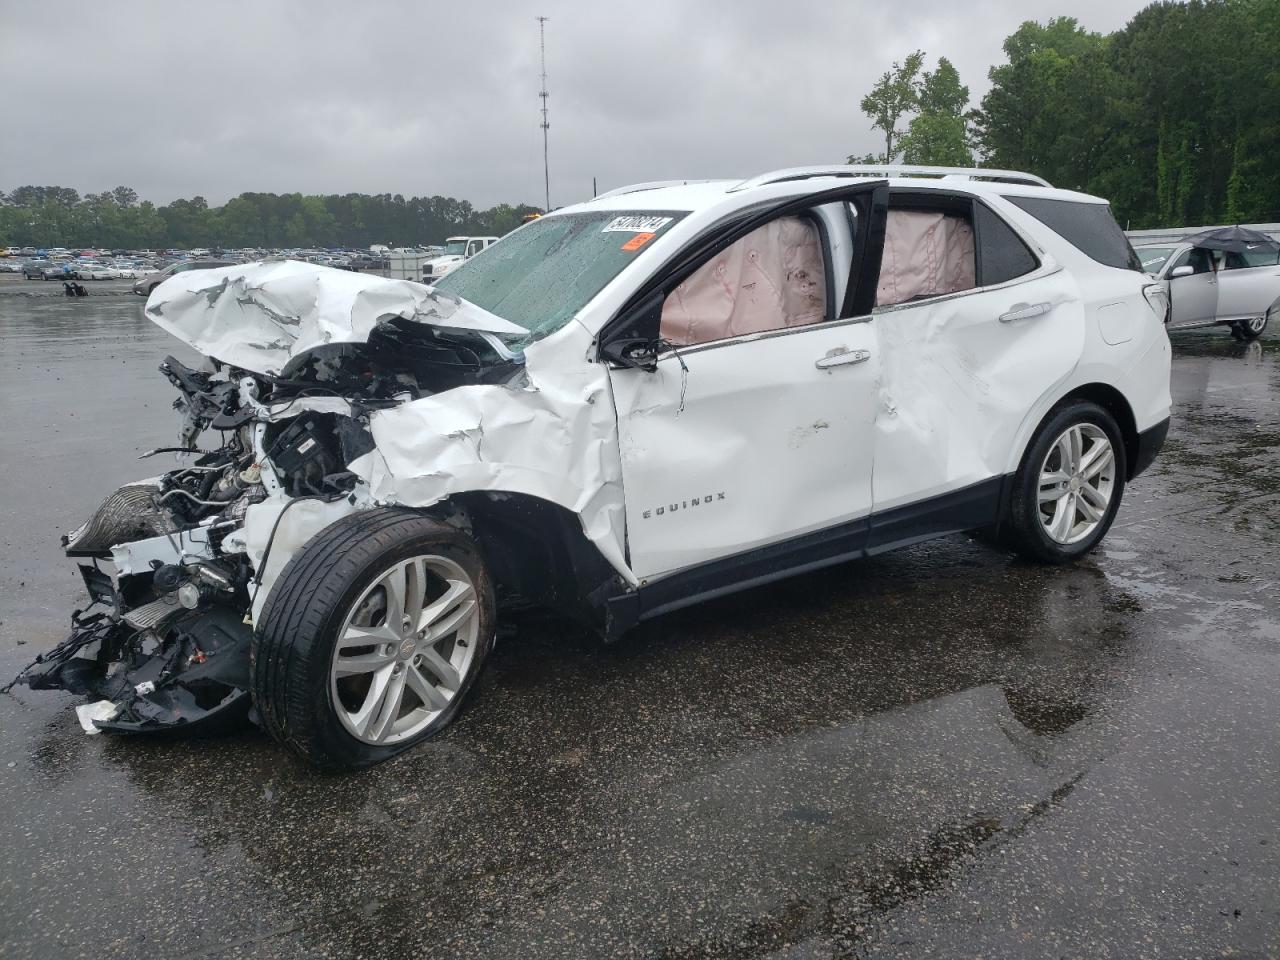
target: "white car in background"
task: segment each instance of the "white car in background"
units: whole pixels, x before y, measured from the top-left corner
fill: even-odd
[[[1134,247],[1145,271],[1168,282],[1171,302],[1169,330],[1201,328],[1220,325],[1229,327],[1236,338],[1246,340],[1256,339],[1264,333],[1272,316],[1280,311],[1280,245],[1260,243],[1252,248],[1235,251],[1214,250],[1186,242],[1175,244],[1147,244]]]
[[[106,263],[83,262],[73,265],[73,271],[79,280],[90,281],[111,280],[120,278],[120,273],[116,268]]]
[[[108,613],[77,613],[71,637],[21,676],[30,686],[92,692],[97,727],[124,732],[195,728],[251,712],[286,747],[322,768],[352,768],[382,761],[441,730],[456,716],[494,644],[499,603],[515,597],[571,615],[611,640],[637,623],[699,601],[960,531],[983,530],[1025,556],[1052,565],[1081,559],[1107,535],[1127,485],[1153,462],[1168,430],[1171,403],[1166,284],[1145,275],[1105,201],[1006,170],[840,166],[781,170],[744,181],[676,182],[626,187],[532,221],[429,287],[285,260],[174,274],[150,295],[144,315],[207,359],[195,370],[170,357],[160,367],[181,394],[183,465],[118,490],[64,544],[69,555],[112,560],[114,577],[83,563],[86,588]]]

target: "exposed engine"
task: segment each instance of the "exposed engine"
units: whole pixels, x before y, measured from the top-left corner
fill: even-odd
[[[210,360],[198,371],[169,356],[159,368],[180,393],[173,406],[183,417],[179,444],[143,455],[176,454],[182,465],[153,479],[129,484],[110,495],[83,526],[62,539],[67,555],[90,560],[79,566],[92,603],[74,613],[72,634],[14,679],[35,689],[58,688],[99,698],[79,711],[86,730],[151,731],[203,729],[241,720],[250,713],[249,672],[253,601],[262,581],[244,545],[244,518],[253,505],[280,503],[279,516],[299,500],[368,499],[363,480],[350,466],[375,448],[368,421],[371,412],[465,384],[502,383],[520,375],[522,363],[496,335],[434,327],[393,317],[380,324],[366,342],[334,344],[309,351],[278,376],[248,372]]]

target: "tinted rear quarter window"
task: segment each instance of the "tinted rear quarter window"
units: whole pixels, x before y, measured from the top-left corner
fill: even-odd
[[[1019,236],[997,215],[981,203],[974,202],[974,221],[978,257],[979,285],[986,286],[1006,282],[1031,272],[1039,266],[1038,261]]]
[[[1142,266],[1132,247],[1112,215],[1109,206],[1105,204],[1076,202],[1038,197],[1006,196],[1007,200],[1036,218],[1092,259],[1107,266],[1142,271]]]

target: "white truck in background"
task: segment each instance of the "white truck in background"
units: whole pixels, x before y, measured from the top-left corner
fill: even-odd
[[[447,238],[443,254],[428,261],[422,265],[421,280],[425,283],[431,283],[450,272],[457,266],[498,240],[496,236],[456,236]]]
[[[388,271],[386,275],[391,279],[408,280],[419,280],[425,265],[439,256],[439,247],[414,248],[403,247],[389,250],[381,254],[388,262]]]

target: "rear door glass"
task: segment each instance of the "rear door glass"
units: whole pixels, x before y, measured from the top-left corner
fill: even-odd
[[[977,236],[979,282],[983,287],[1006,282],[1034,271],[1039,265],[1038,260],[1019,236],[996,214],[981,203],[974,203],[974,218]]]

